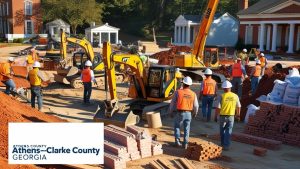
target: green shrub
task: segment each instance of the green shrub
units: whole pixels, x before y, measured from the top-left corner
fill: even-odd
[[[25,38],[15,38],[17,39],[13,39],[13,43],[23,43],[24,39]]]

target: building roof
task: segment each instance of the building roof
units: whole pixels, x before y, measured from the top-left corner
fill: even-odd
[[[119,28],[111,26],[107,23],[106,23],[102,25],[96,25],[85,29],[85,31],[91,31],[89,30],[98,31],[112,31],[112,30],[116,31],[120,30]]]
[[[300,0],[260,0],[260,1],[256,3],[248,8],[240,11],[236,14],[238,15],[242,15],[253,14],[258,14],[263,12],[267,10],[275,7],[283,3],[285,3],[289,1],[292,1],[300,3]]]
[[[68,27],[70,27],[70,25],[62,20],[63,19],[57,19],[53,21],[47,23],[46,26],[54,26],[58,25]]]
[[[192,21],[194,23],[200,23],[201,19],[202,19],[202,15],[182,15],[184,19],[188,21]],[[221,16],[219,13],[216,13],[214,17],[214,19],[215,19]]]

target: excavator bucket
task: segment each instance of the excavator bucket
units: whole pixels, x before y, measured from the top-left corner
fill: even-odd
[[[133,114],[133,112],[131,111],[127,112],[123,111],[120,111],[117,105],[117,102],[113,101],[104,101],[106,102],[102,102],[98,107],[96,113],[94,117],[94,121],[99,122],[103,122],[105,126],[106,125],[112,124],[120,127],[125,127],[129,125],[134,125],[138,123],[140,119],[138,115]]]
[[[70,84],[70,81],[66,78],[68,77],[76,75],[79,71],[80,70],[76,67],[72,66],[67,69],[59,69],[57,70],[57,74],[54,74],[54,80],[57,82],[65,84]]]

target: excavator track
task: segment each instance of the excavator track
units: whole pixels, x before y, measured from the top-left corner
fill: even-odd
[[[95,79],[97,83],[98,84],[92,83],[92,87],[96,87],[100,88],[105,85],[105,79],[104,74],[100,74],[102,75],[96,75]],[[81,80],[80,81],[80,77],[78,77],[76,78],[71,80],[70,83],[71,87],[76,89],[81,88],[83,88],[83,84]],[[121,83],[125,82],[127,78],[126,78],[125,74],[121,73],[117,73],[116,76],[116,81],[117,83]]]

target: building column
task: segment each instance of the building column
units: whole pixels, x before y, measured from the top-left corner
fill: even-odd
[[[108,42],[111,43],[110,36],[111,32],[108,32]]]
[[[272,37],[272,47],[271,52],[276,52],[277,38],[277,32],[278,24],[273,24]]]
[[[176,43],[176,39],[178,38],[176,38],[177,32],[177,26],[175,26],[174,29],[174,39],[173,43]]]
[[[115,41],[116,39],[116,44],[120,43],[119,42],[118,37],[118,30],[116,33],[116,37]]]
[[[266,49],[268,52],[270,50],[270,46],[271,34],[271,27],[269,24],[267,27],[267,36]]]
[[[289,38],[288,45],[288,49],[287,53],[293,53],[294,52],[293,49],[294,51],[293,47],[294,43],[292,42],[294,42],[294,38],[295,24],[293,23],[291,24],[290,25]]]
[[[190,25],[188,23],[187,30],[187,37],[186,42],[189,46],[190,44]]]
[[[261,24],[260,25],[260,40],[259,38],[260,45],[259,49],[260,51],[264,51],[264,40],[265,28],[265,24],[263,23]]]

